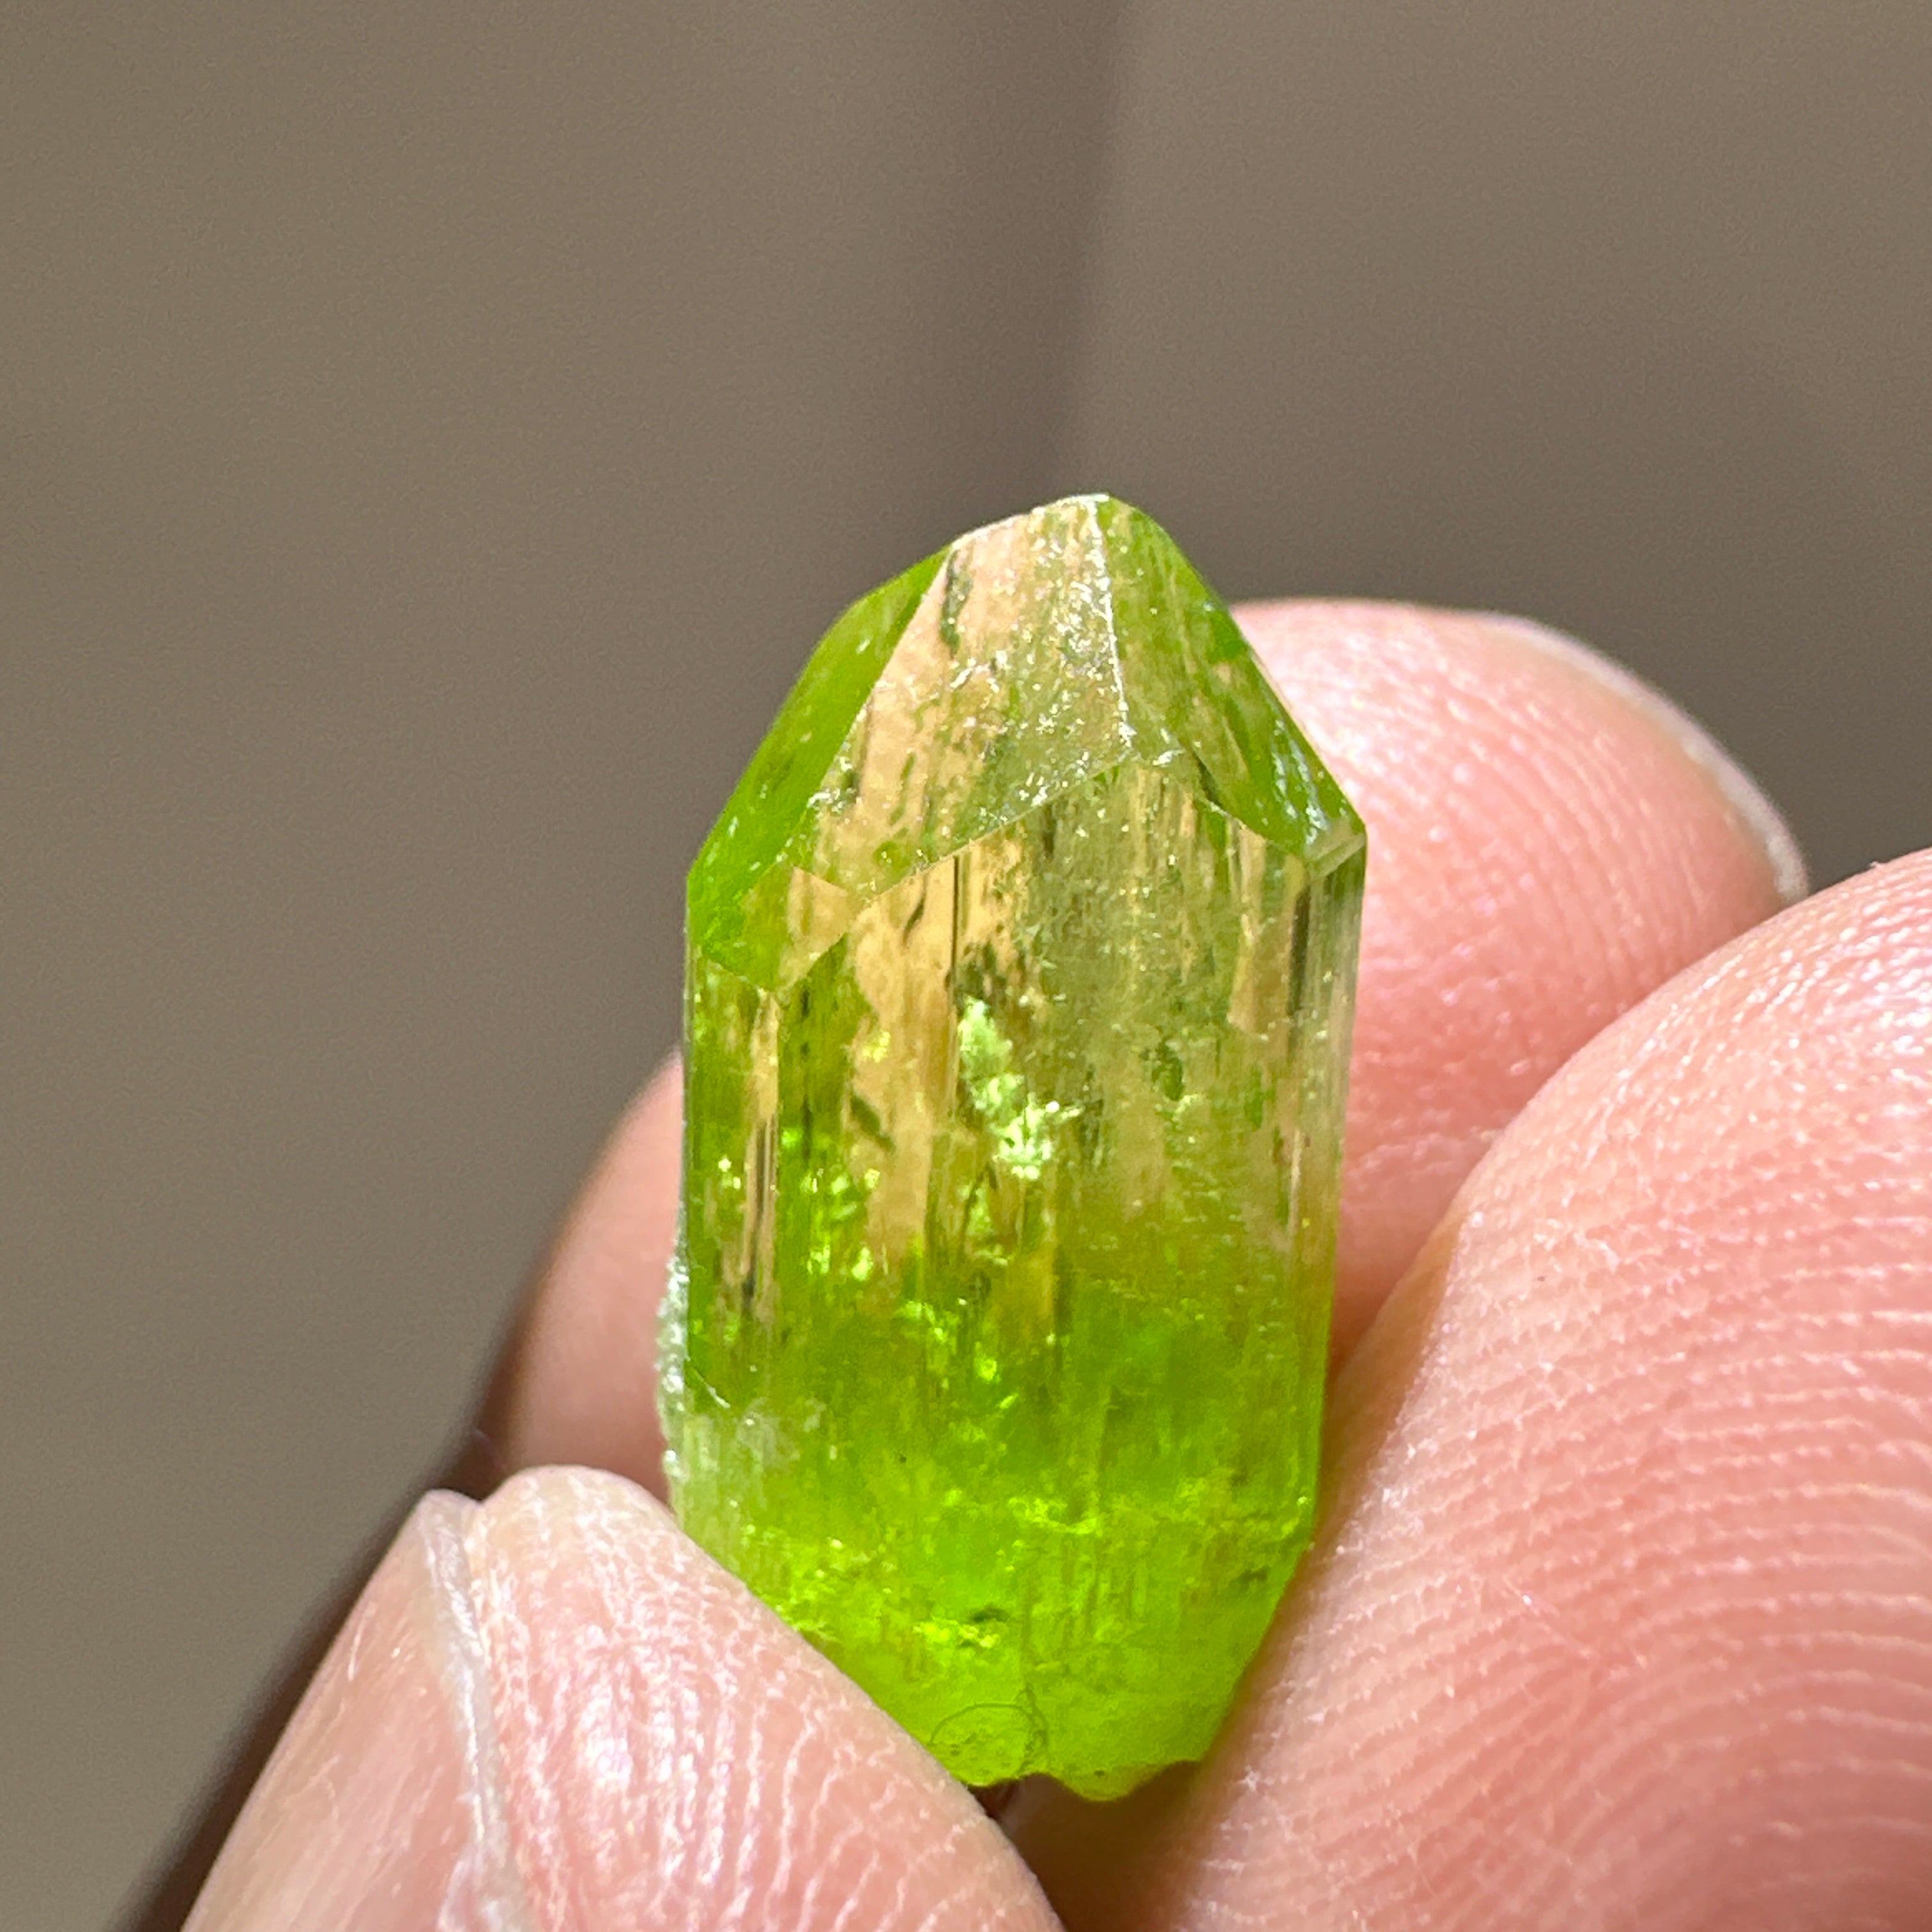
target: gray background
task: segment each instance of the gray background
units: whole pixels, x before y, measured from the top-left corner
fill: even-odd
[[[1072,487],[1111,487],[1158,514],[1225,590],[1406,596],[1532,612],[1600,643],[1690,702],[1786,803],[1823,879],[1932,838],[1925,768],[1932,589],[1932,18],[1924,5],[1282,4],[1280,0],[843,0],[760,5],[61,5],[39,0],[0,19],[0,1918],[9,1932],[99,1924],[153,1852],[300,1613],[447,1438],[530,1257],[613,1112],[673,1038],[680,871],[811,640],[842,602],[962,527]]]

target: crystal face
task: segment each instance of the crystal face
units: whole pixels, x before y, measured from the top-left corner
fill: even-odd
[[[1209,1744],[1309,1534],[1314,1497],[1364,842],[1360,821],[1282,707],[1232,620],[1157,525],[1114,499],[1078,496],[970,534],[852,607],[821,642],[696,860],[688,884],[683,1222],[660,1355],[672,1497],[687,1530],[969,1784],[1048,1772],[1084,1795],[1112,1796]]]

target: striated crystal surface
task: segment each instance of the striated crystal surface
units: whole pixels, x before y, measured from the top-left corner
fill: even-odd
[[[1114,499],[1071,498],[970,534],[852,607],[821,642],[693,866],[688,904],[684,1219],[661,1353],[672,1497],[688,1531],[968,1783],[1048,1772],[1086,1795],[1112,1796],[1209,1744],[1309,1534],[1314,1495],[1364,840],[1358,818],[1282,707],[1230,616],[1156,524]]]

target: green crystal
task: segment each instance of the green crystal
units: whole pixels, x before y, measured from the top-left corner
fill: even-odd
[[[1084,496],[972,532],[851,607],[819,646],[694,864],[688,891],[683,1222],[660,1358],[673,1498],[687,1530],[969,1784],[1048,1772],[1085,1795],[1112,1796],[1208,1747],[1310,1533],[1315,1490],[1364,839],[1356,815],[1282,707],[1231,616],[1156,524],[1114,499]]]

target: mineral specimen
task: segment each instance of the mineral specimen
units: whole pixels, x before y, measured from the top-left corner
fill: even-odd
[[[1358,818],[1282,707],[1232,618],[1157,525],[1117,500],[1082,496],[970,533],[852,607],[820,644],[694,862],[688,889],[683,1223],[660,1356],[673,1496],[688,1531],[970,1784],[1046,1771],[1085,1795],[1114,1795],[1209,1744],[1308,1535],[1312,1514],[1364,839]]]

